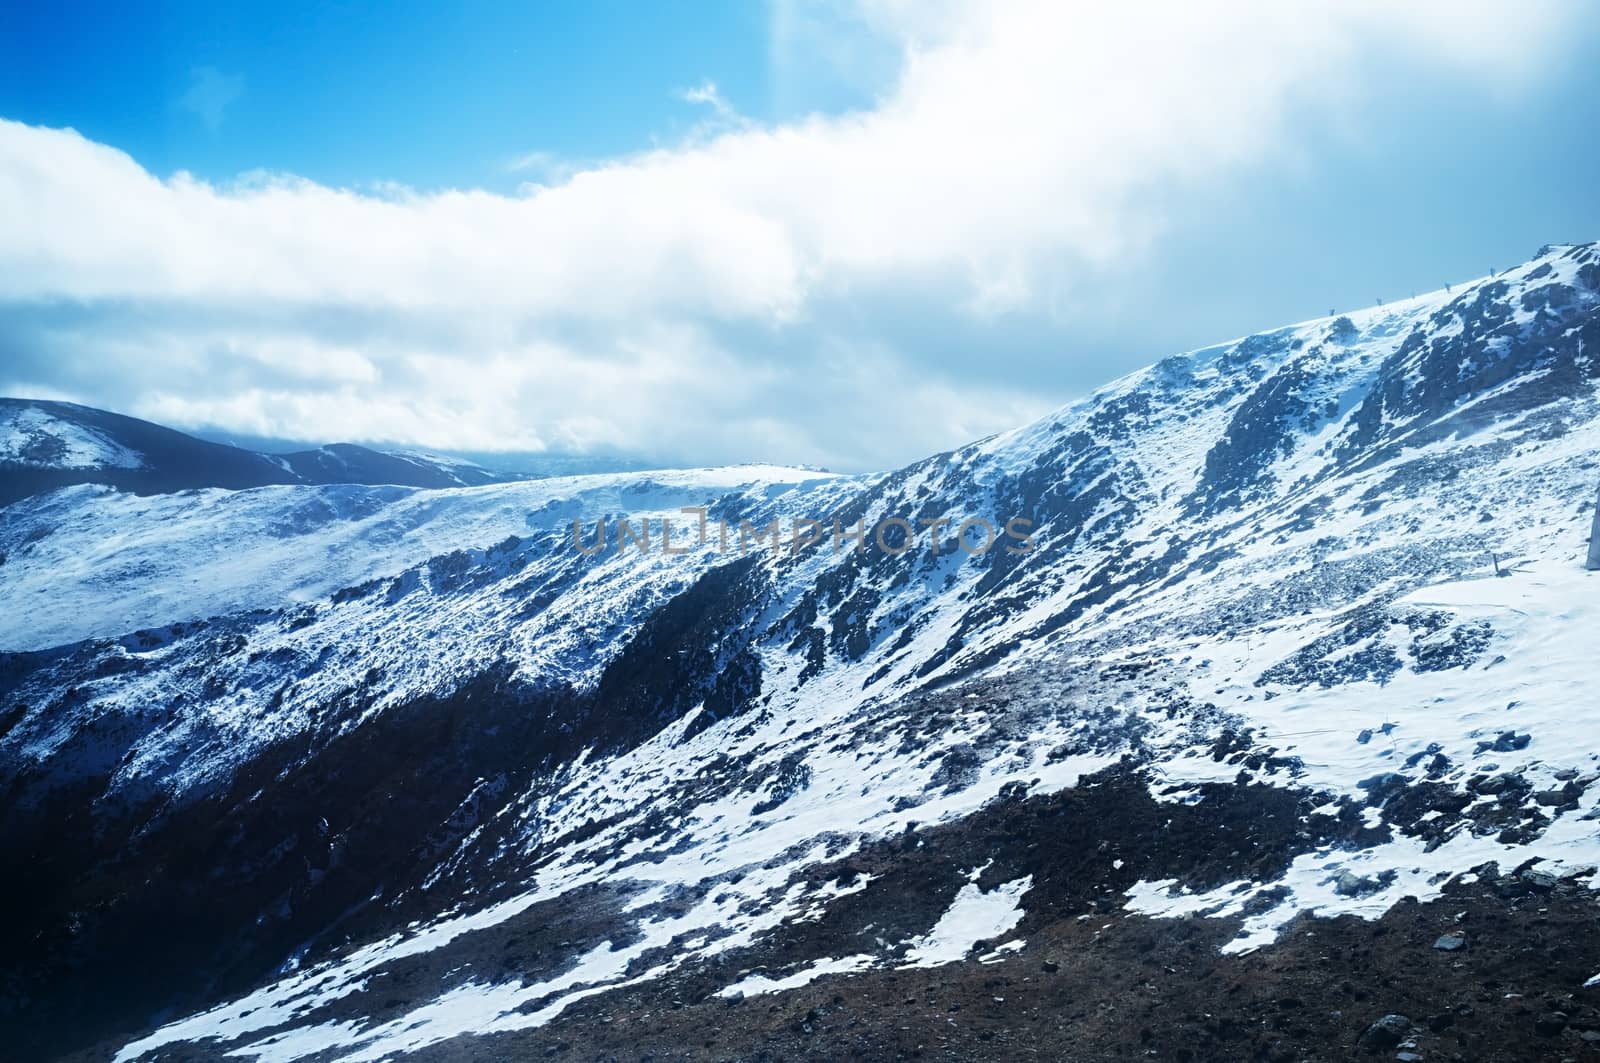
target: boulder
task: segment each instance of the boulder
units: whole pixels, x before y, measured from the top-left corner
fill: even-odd
[[[1358,1045],[1371,1050],[1391,1048],[1399,1044],[1410,1033],[1411,1023],[1408,1017],[1398,1014],[1386,1014],[1368,1026],[1358,1038]]]

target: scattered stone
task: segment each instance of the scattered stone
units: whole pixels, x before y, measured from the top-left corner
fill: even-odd
[[[1240,914],[1249,917],[1263,914],[1272,910],[1292,895],[1292,891],[1287,887],[1281,885],[1260,891],[1240,906]]]
[[[1536,1020],[1535,1029],[1541,1036],[1552,1037],[1558,1035],[1566,1028],[1568,1021],[1568,1016],[1564,1013],[1556,1011],[1543,1014]]]
[[[1359,876],[1347,870],[1341,872],[1335,880],[1334,889],[1338,895],[1350,897],[1361,897],[1381,890],[1385,882],[1367,877]]]
[[[1410,781],[1406,776],[1395,772],[1385,772],[1358,781],[1357,787],[1369,792],[1369,800],[1379,800],[1398,790],[1404,789]]]
[[[1431,743],[1424,749],[1418,751],[1407,757],[1403,764],[1405,768],[1410,769],[1414,768],[1426,758],[1433,757],[1437,760],[1442,759],[1447,768],[1449,759],[1440,757],[1441,746],[1437,743]]]
[[[1370,1049],[1380,1049],[1391,1048],[1399,1044],[1409,1032],[1411,1023],[1408,1017],[1398,1014],[1387,1014],[1374,1022],[1358,1037],[1358,1045]]]
[[[1491,742],[1478,742],[1475,751],[1475,755],[1492,750],[1498,752],[1511,752],[1521,750],[1527,747],[1531,741],[1531,735],[1525,734],[1520,735],[1513,731],[1507,731],[1499,734],[1496,739]]]
[[[1058,972],[1061,969],[1059,963],[1053,959],[1046,958],[1041,965],[1044,972],[1053,974]]]
[[[1536,794],[1535,799],[1539,804],[1549,806],[1558,806],[1576,803],[1577,799],[1584,794],[1586,786],[1574,781],[1567,783],[1559,789],[1543,791]]]
[[[1482,779],[1472,787],[1477,793],[1489,795],[1499,795],[1521,779],[1516,774],[1508,772]]]
[[[1444,951],[1454,951],[1464,948],[1466,944],[1466,939],[1464,935],[1453,933],[1442,935],[1434,942],[1433,949]]]
[[[1358,893],[1364,880],[1348,871],[1343,871],[1337,877],[1335,883],[1335,892],[1341,895],[1351,896]]]

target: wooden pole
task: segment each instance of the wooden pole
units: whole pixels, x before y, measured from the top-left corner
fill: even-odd
[[[1586,569],[1593,570],[1600,570],[1600,499],[1597,499],[1595,514],[1591,535]]]

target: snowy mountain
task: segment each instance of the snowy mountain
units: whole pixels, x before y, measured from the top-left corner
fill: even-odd
[[[1592,716],[1600,574],[1585,570],[1600,478],[1600,249],[1551,247],[1523,267],[1458,288],[1168,358],[1036,423],[879,476],[847,477],[758,466],[434,489],[299,484],[142,497],[82,483],[1,509],[0,764],[6,851],[23,855],[0,891],[11,919],[3,1000],[10,1039],[40,1058],[341,1060],[704,1055],[705,1059],[816,1056],[1289,1058],[1287,1044],[1515,1059],[1532,1043],[1575,1054],[1600,1039],[1591,881],[1600,862],[1600,749]],[[54,460],[117,469],[147,453],[124,436],[57,436]]]
[[[276,484],[393,484],[426,487],[466,486],[506,479],[468,462],[431,456],[381,452],[347,443],[281,454],[267,454],[202,440],[149,422],[72,403],[0,398],[0,507],[19,498],[75,484],[103,484],[143,494],[213,487],[236,489]]]

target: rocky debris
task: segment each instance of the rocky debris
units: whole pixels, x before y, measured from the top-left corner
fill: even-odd
[[[1391,795],[1405,788],[1411,782],[1407,776],[1394,772],[1386,772],[1360,780],[1357,784],[1358,788],[1367,791],[1369,804],[1380,805]]]
[[[1361,1034],[1357,1041],[1358,1046],[1370,1052],[1394,1047],[1407,1037],[1411,1029],[1411,1020],[1402,1014],[1387,1014],[1370,1024]]]
[[[1531,788],[1518,772],[1507,772],[1491,776],[1477,775],[1468,780],[1468,789],[1476,793],[1493,796],[1512,791],[1526,792]]]
[[[1345,869],[1334,880],[1334,891],[1342,896],[1353,897],[1362,897],[1378,892],[1395,878],[1395,872],[1390,870],[1375,878],[1357,875]]]
[[[1585,791],[1585,786],[1575,780],[1567,782],[1562,788],[1537,792],[1533,796],[1536,803],[1548,807],[1554,807],[1575,806],[1578,799]]]
[[[1531,734],[1519,734],[1513,730],[1500,733],[1494,740],[1476,743],[1475,754],[1481,754],[1488,751],[1503,752],[1510,752],[1517,751],[1527,748],[1531,741]]]
[[[475,1063],[479,1060],[537,1058],[553,1044],[570,1045],[561,1058],[588,1060],[907,1060],[1070,1059],[1077,1063],[1108,1063],[1147,1058],[1201,1063],[1275,1059],[1289,1063],[1344,1063],[1352,1058],[1395,1059],[1407,1052],[1432,1063],[1520,1063],[1532,1059],[1587,1058],[1583,1032],[1600,1030],[1600,992],[1591,1004],[1575,997],[1575,987],[1600,967],[1600,938],[1590,932],[1597,895],[1587,890],[1557,891],[1529,906],[1499,892],[1516,878],[1486,865],[1477,884],[1450,884],[1436,903],[1403,902],[1379,919],[1302,917],[1273,948],[1235,957],[1219,951],[1236,930],[1230,921],[1200,918],[1152,919],[1108,910],[1081,920],[1084,902],[1048,903],[1065,879],[1024,903],[1060,913],[1030,924],[1027,948],[996,961],[830,975],[799,989],[731,1001],[714,995],[753,964],[750,955],[683,969],[659,984],[645,982],[577,1002],[548,1027],[441,1043],[404,1056],[406,1063]],[[1442,963],[1418,964],[1416,952],[1463,922],[1473,925],[1473,946]],[[850,939],[826,917],[791,928],[810,939],[805,956],[836,955]],[[843,902],[861,908],[853,918],[879,923],[908,891],[905,883],[875,898],[875,886]],[[320,1022],[362,1015],[359,1002],[338,1002],[313,1017]],[[1547,1038],[1537,1024],[1559,1011],[1566,1027]],[[1046,976],[1041,956],[1059,968]]]
[[[1495,634],[1492,626],[1487,621],[1477,621],[1449,628],[1447,632],[1418,638],[1411,645],[1414,669],[1419,672],[1441,671],[1452,668],[1468,668],[1480,659]]]

